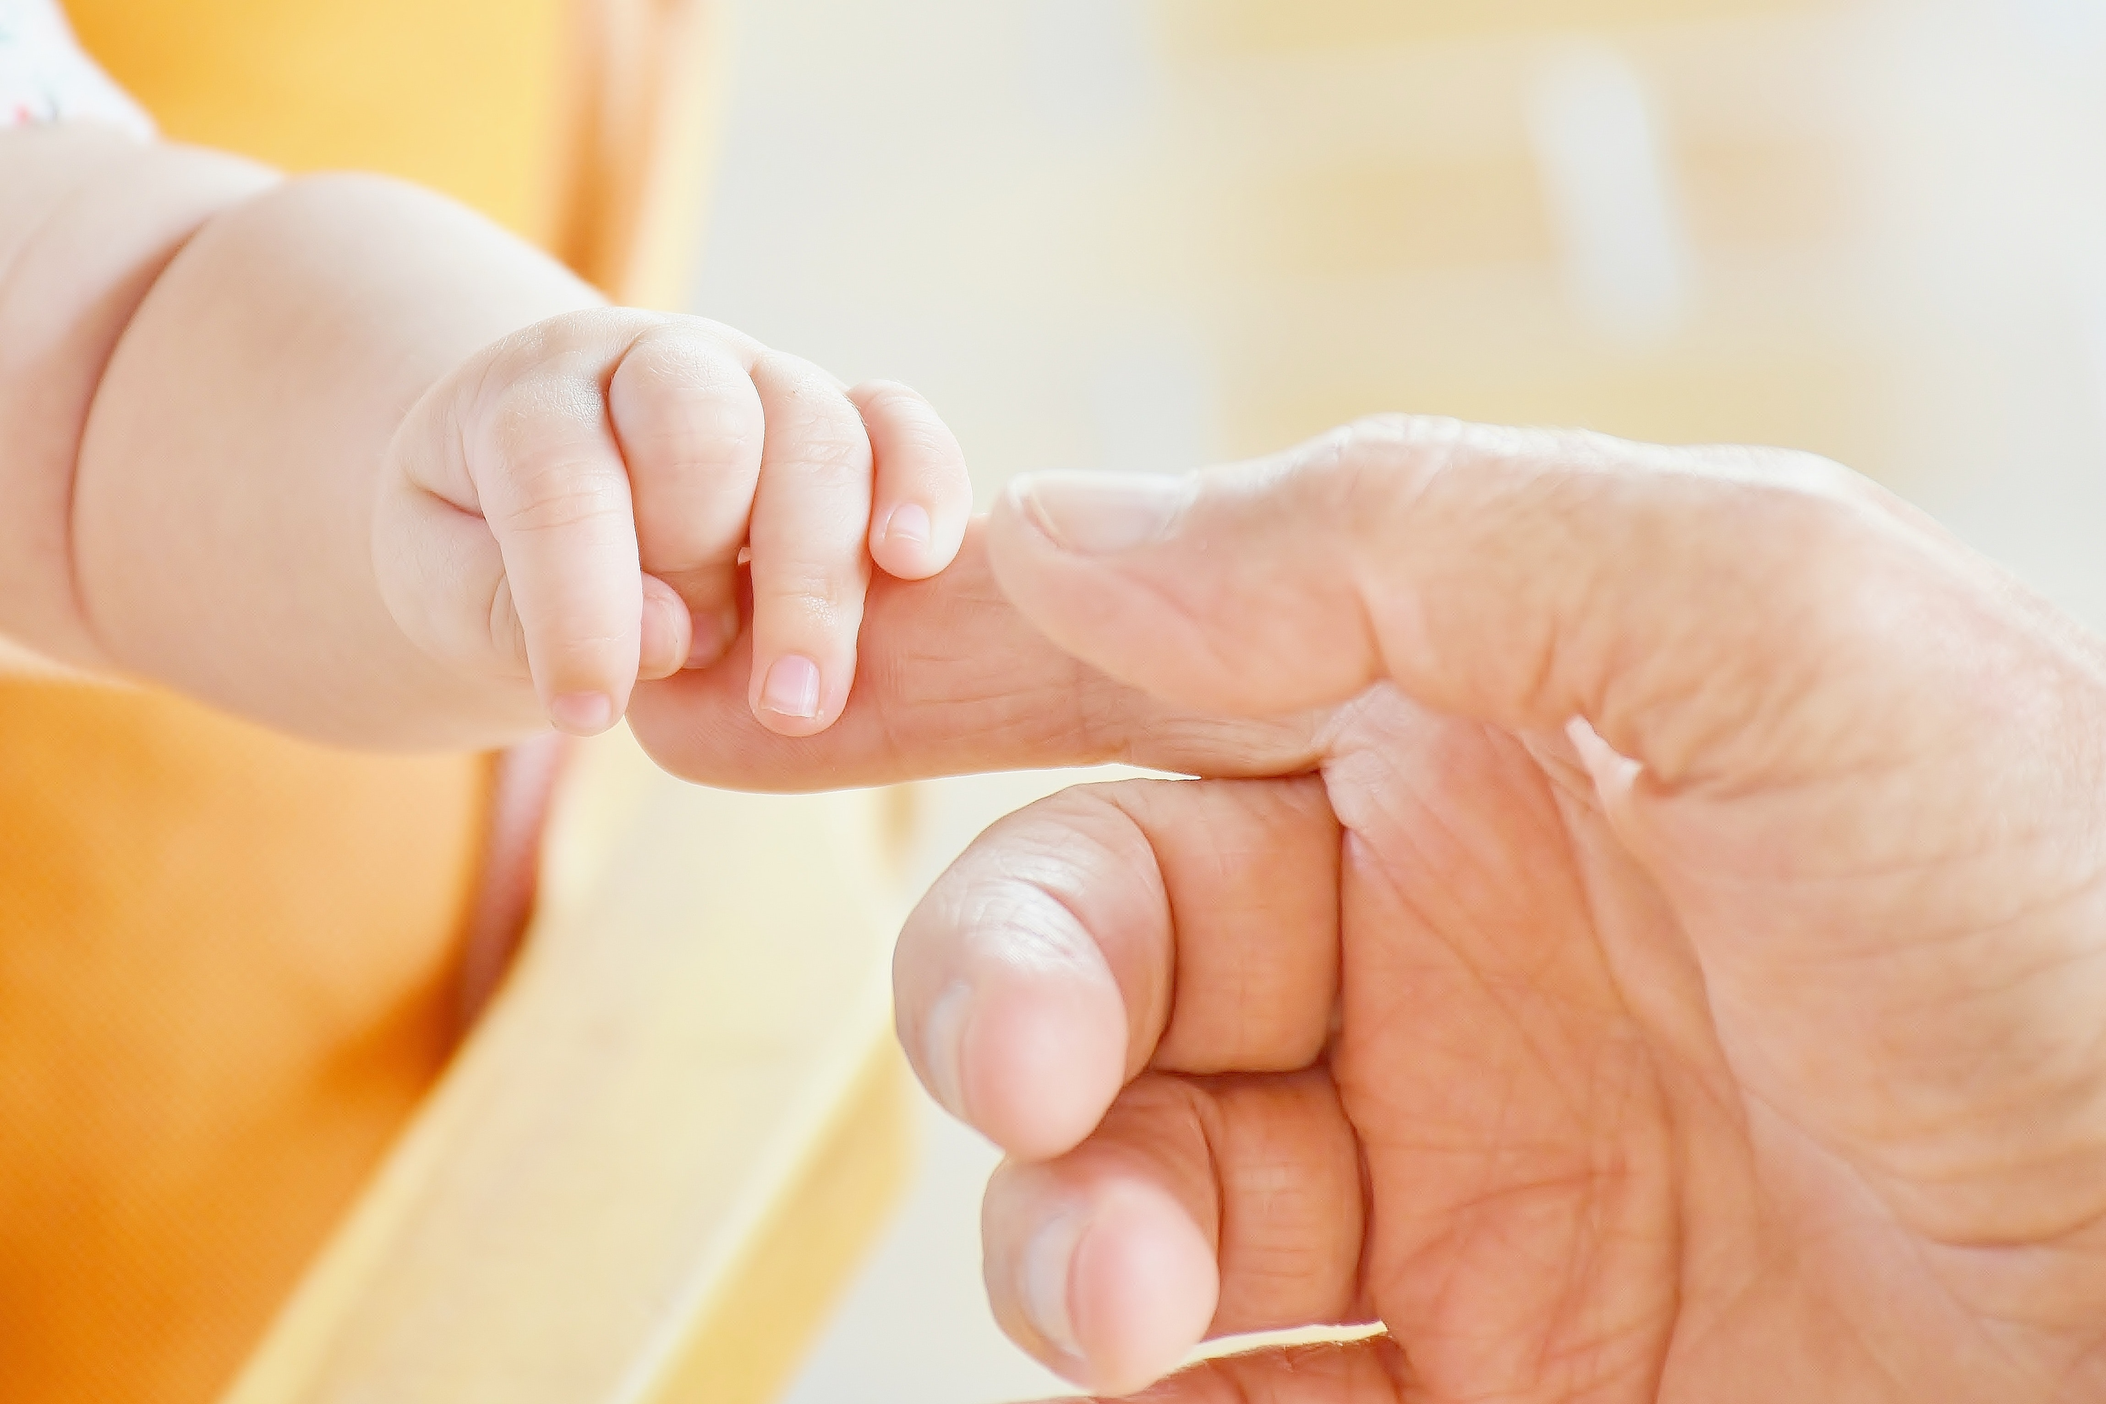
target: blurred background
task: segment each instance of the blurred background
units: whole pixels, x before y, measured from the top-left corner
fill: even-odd
[[[850,377],[889,374],[923,388],[958,428],[986,493],[1015,471],[1055,465],[1166,470],[1278,448],[1363,412],[1404,408],[1499,421],[1577,424],[1662,441],[1752,440],[1816,449],[1879,477],[2094,621],[2106,618],[2106,471],[2106,4],[2099,0],[999,0],[734,0],[729,111],[696,305]]]
[[[1504,422],[1576,424],[1655,441],[1761,441],[1827,453],[1912,498],[2093,624],[2106,623],[2106,0],[730,0],[725,125],[694,307],[854,378],[883,375],[913,382],[947,414],[969,452],[982,502],[1013,472],[1062,465],[1166,472],[1275,449],[1369,411],[1414,410]],[[1057,1388],[996,1335],[978,1291],[977,1196],[993,1151],[927,1111],[923,1178],[791,1396],[798,1403],[971,1404]],[[943,821],[922,866],[932,871],[986,819],[1051,780],[964,781],[935,793]]]

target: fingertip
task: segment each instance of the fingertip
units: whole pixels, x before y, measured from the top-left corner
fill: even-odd
[[[1000,1170],[989,1188],[982,1230],[988,1253],[988,1282],[999,1315],[1020,1343],[1068,1379],[1101,1395],[1124,1395],[1146,1388],[1174,1370],[1208,1334],[1219,1302],[1219,1273],[1212,1246],[1180,1204],[1159,1186],[1130,1176],[1075,1178],[1076,1167],[1012,1164]]]
[[[900,1035],[922,1081],[946,1108],[1015,1157],[1038,1162],[1074,1149],[1093,1131],[1154,1047],[1155,980],[1129,959],[1136,988],[1129,990],[1094,927],[1101,923],[1121,948],[1129,944],[1126,924],[1161,912],[1161,888],[1147,882],[1129,892],[1119,880],[1134,873],[1127,848],[1102,845],[1102,833],[1087,824],[1079,832],[1062,800],[1047,800],[995,825],[952,864],[907,917],[894,952],[895,1007]],[[1117,833],[1146,847],[1124,816],[1089,793],[1081,801],[1090,816],[1110,816]],[[1110,909],[1074,900],[1079,887],[1113,903]],[[1129,1011],[1130,998],[1144,1010],[1137,1019]]]
[[[856,626],[860,621],[860,599],[847,620],[837,616],[814,618],[819,610],[793,607],[791,600],[757,600],[753,624],[753,666],[748,685],[748,703],[752,716],[766,730],[791,739],[815,736],[831,728],[847,707],[857,668]]]
[[[898,545],[903,550],[925,555],[933,549],[934,541],[932,519],[927,509],[919,503],[910,501],[898,505],[889,512],[878,530],[884,540]]]
[[[551,723],[560,731],[580,737],[592,737],[603,733],[612,727],[619,715],[614,699],[605,692],[580,692],[560,693],[549,700],[547,710]]]
[[[1077,1382],[1115,1397],[1142,1390],[1172,1372],[1205,1339],[1219,1303],[1219,1273],[1213,1249],[1181,1205],[1154,1185],[1126,1184],[1096,1214],[1071,1254],[1067,1295],[1072,1328],[1088,1370]]]
[[[787,738],[807,738],[827,731],[845,710],[855,672],[857,640],[874,563],[869,551],[872,507],[883,498],[873,490],[871,441],[856,407],[818,368],[792,358],[770,355],[755,370],[768,410],[768,437],[749,530],[754,670],[748,699],[753,716],[764,729]]]
[[[776,659],[762,675],[759,705],[761,712],[808,723],[818,717],[823,682],[818,667],[813,660],[798,654],[788,654]]]
[[[911,580],[925,579],[946,569],[959,552],[971,513],[972,487],[963,452],[954,434],[928,401],[909,387],[890,381],[873,381],[855,387],[848,393],[862,416],[874,457],[875,495],[869,546],[874,560],[893,577]]]
[[[1042,1160],[1070,1151],[1091,1133],[1118,1095],[1126,1076],[1128,1030],[1123,1003],[1108,970],[1098,979],[1066,980],[1046,978],[1044,972],[1025,970],[1016,981],[993,979],[990,988],[977,989],[965,1010],[948,1021],[933,1020],[927,1039],[946,1035],[956,1040],[954,1053],[925,1048],[925,1066],[947,1074],[960,1102],[952,1110],[1007,1152],[1027,1160]]]
[[[869,549],[873,562],[888,575],[903,581],[921,581],[939,575],[953,564],[960,552],[970,520],[968,498],[954,510],[932,510],[918,502],[907,502],[874,515]]]
[[[838,719],[845,703],[840,677],[853,675],[854,659],[828,667],[802,652],[784,653],[753,673],[749,703],[753,716],[767,730],[789,738],[806,738],[825,732]]]
[[[939,573],[956,553],[955,545],[947,556],[939,551],[930,511],[919,502],[908,501],[897,505],[874,516],[869,546],[873,561],[890,575],[902,580],[920,580]]]

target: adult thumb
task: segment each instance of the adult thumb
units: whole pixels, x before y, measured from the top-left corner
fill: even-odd
[[[1827,461],[1786,451],[1660,448],[1585,434],[1500,429],[1394,416],[1355,424],[1277,457],[1178,477],[1044,472],[1015,480],[992,516],[989,551],[1002,589],[1036,626],[1077,657],[1173,703],[1236,715],[1270,715],[1344,700],[1385,679],[1426,705],[1514,730],[1550,729],[1582,717],[1616,750],[1670,781],[1719,756],[1721,745],[1773,744],[1778,719],[1806,722],[1808,702],[1856,713],[1905,696],[1911,683],[1878,657],[1896,652],[1896,611],[1936,614],[1970,593],[1966,554],[1925,521],[1861,478]],[[1842,691],[1810,699],[1813,677]]]

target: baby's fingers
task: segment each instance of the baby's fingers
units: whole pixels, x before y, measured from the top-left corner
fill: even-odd
[[[737,559],[746,540],[766,432],[763,405],[743,357],[710,325],[683,319],[648,329],[624,355],[608,386],[608,408],[628,469],[643,569],[677,594],[692,622],[687,650],[662,671],[654,666],[647,629],[644,676],[656,678],[683,667],[705,667],[723,654],[738,634]]]
[[[754,652],[749,701],[760,722],[782,735],[805,736],[822,731],[841,714],[854,676],[857,638],[871,567],[865,544],[870,525],[872,449],[859,410],[837,383],[809,363],[775,353],[762,354],[751,372],[766,413],[766,438],[750,533]]]
[[[491,377],[501,387],[469,422],[482,443],[470,443],[467,457],[480,510],[499,549],[511,603],[536,690],[551,720],[562,730],[593,735],[622,716],[639,669],[644,598],[630,482],[599,391],[596,348],[580,347],[544,358],[511,378]],[[658,640],[657,652],[686,644]]]
[[[877,565],[896,578],[918,581],[945,570],[957,554],[971,512],[972,491],[963,453],[954,435],[926,400],[905,385],[883,381],[866,383],[848,392],[863,418],[875,459],[875,484],[869,550]]]

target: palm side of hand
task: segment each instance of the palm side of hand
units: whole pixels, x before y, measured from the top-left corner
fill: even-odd
[[[2099,1385],[2102,1361],[2086,1358],[2106,1309],[2095,1217],[2106,1204],[2106,1121],[2077,1114],[2100,1070],[2023,1069],[2036,1105],[1981,1094],[1979,1077],[2024,1029],[2054,1022],[2068,911],[2045,908],[1988,929],[1953,925],[1968,897],[1934,882],[1900,880],[1891,853],[1811,849],[1838,830],[1881,838],[1855,789],[1734,795],[1733,812],[1759,818],[1724,834],[1681,822],[1680,797],[1616,816],[1653,860],[1682,841],[1659,881],[1625,841],[1579,751],[1565,736],[1517,737],[1427,712],[1392,694],[1357,709],[1347,748],[1323,772],[1342,829],[1340,1021],[1328,1065],[1366,1161],[1367,1230],[1358,1271],[1360,1303],[1408,1352],[1405,1398],[1660,1401],[1807,1398],[2047,1398]],[[1922,858],[1990,891],[2044,890],[2038,851],[1984,852],[1971,813],[1934,835],[1940,799],[1920,772],[1905,815]],[[1906,1023],[1923,1058],[1913,1066],[1888,1022]],[[1758,951],[1749,964],[1699,958],[1703,952]],[[2063,888],[2079,894],[2096,874],[2064,873]]]

